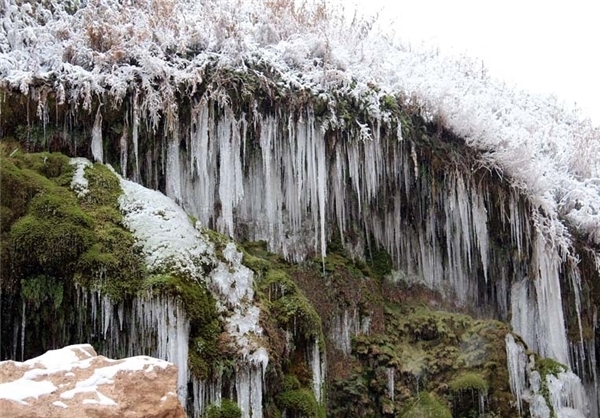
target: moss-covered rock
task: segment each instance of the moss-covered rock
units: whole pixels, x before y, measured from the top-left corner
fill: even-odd
[[[304,389],[291,390],[279,394],[276,398],[277,405],[287,416],[294,417],[318,418],[317,417],[326,416],[320,413],[320,408],[312,392],[308,389],[304,388]]]
[[[422,392],[413,399],[402,411],[399,416],[402,418],[452,418],[452,413],[446,404],[436,396],[434,394],[427,392]]]
[[[331,397],[337,402],[346,405],[346,409],[337,409],[333,416],[344,416],[357,410],[365,411],[364,403],[369,402],[375,405],[368,413],[373,416],[383,416],[390,411],[401,411],[400,416],[445,416],[436,407],[429,411],[430,397],[421,398],[422,392],[429,392],[439,399],[447,416],[465,417],[480,413],[480,396],[486,397],[485,410],[500,416],[513,416],[516,412],[509,401],[512,397],[509,386],[504,338],[509,329],[505,324],[492,320],[475,320],[467,314],[435,310],[416,299],[407,298],[405,302],[387,303],[385,311],[385,332],[376,334],[362,335],[354,337],[352,355],[359,363],[351,375],[334,383]],[[394,387],[393,394],[388,389],[391,381]],[[394,375],[394,379],[390,381],[390,375]]]
[[[189,340],[189,369],[197,379],[203,380],[209,378],[222,359],[222,351],[219,345],[219,337],[222,331],[222,327],[219,321],[219,316],[214,298],[204,285],[192,279],[172,274],[154,274],[146,278],[142,288],[157,293],[170,296],[182,302],[191,326]]]
[[[212,405],[206,410],[205,414],[205,418],[241,418],[242,414],[241,410],[236,403],[228,399],[223,399],[220,406]]]

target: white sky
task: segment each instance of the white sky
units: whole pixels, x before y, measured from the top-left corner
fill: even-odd
[[[381,22],[393,18],[393,27],[400,37],[414,45],[422,44],[439,46],[441,53],[465,54],[481,59],[491,75],[519,88],[534,92],[554,95],[568,104],[576,103],[583,115],[591,118],[595,125],[600,125],[600,2],[596,0],[570,0],[566,1],[546,0],[504,0],[500,1],[470,0],[352,0],[370,14],[379,11]]]

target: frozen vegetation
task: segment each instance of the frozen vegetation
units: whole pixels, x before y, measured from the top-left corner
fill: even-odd
[[[58,94],[58,102],[78,103],[91,111],[93,97],[107,95],[118,104],[131,92],[131,82],[139,83],[134,94],[144,96],[134,111],[144,115],[148,124],[157,125],[162,111],[169,124],[177,121],[176,92],[182,84],[191,95],[203,80],[204,68],[213,63],[220,67],[249,68],[258,65],[277,73],[286,87],[328,97],[338,91],[356,98],[371,92],[374,84],[378,88],[367,107],[372,119],[386,119],[386,112],[378,107],[378,96],[402,93],[406,103],[417,107],[426,119],[439,120],[473,147],[483,151],[487,169],[505,172],[553,221],[544,228],[559,246],[567,248],[569,244],[557,218],[561,215],[596,243],[600,243],[600,132],[587,120],[581,120],[576,111],[552,97],[537,96],[505,87],[503,83],[486,76],[484,68],[466,58],[455,58],[405,47],[379,26],[374,18],[357,16],[349,20],[337,4],[310,1],[294,7],[292,1],[235,0],[198,2],[189,0],[75,1],[38,3],[4,0],[0,33],[0,83],[4,89],[17,89],[39,102],[38,117],[44,118],[45,91],[42,86],[51,86]],[[102,160],[102,150],[97,148],[97,135],[94,131],[92,146],[95,159]],[[217,88],[212,95],[227,102],[227,93]],[[372,135],[367,127],[359,127],[367,139]],[[341,123],[334,113],[329,122],[333,125]]]
[[[360,259],[381,247],[402,281],[427,285],[462,307],[509,322],[522,341],[508,335],[505,340],[511,388],[521,413],[527,401],[532,417],[594,415],[600,406],[596,359],[598,327],[593,300],[582,296],[600,267],[600,129],[555,98],[514,90],[487,76],[484,68],[470,60],[406,47],[373,17],[347,14],[338,4],[287,0],[98,0],[38,1],[4,0],[0,8],[0,85],[3,107],[0,119],[15,117],[19,107],[28,130],[23,139],[29,145],[32,125],[41,126],[43,142],[50,127],[57,142],[98,162],[114,164],[120,174],[122,224],[134,234],[150,275],[173,274],[207,284],[236,346],[235,389],[243,416],[262,417],[263,381],[271,360],[263,326],[255,276],[269,282],[269,268],[245,266],[241,247],[209,239],[208,226],[234,239],[266,242],[268,250],[282,254],[286,262],[305,262],[317,253],[325,276],[330,242],[337,235],[350,258]],[[187,369],[190,323],[177,298],[149,293],[132,304],[139,327],[155,340],[156,354]],[[345,355],[351,354],[353,338],[371,339],[371,317],[347,307],[329,317],[331,344]],[[195,413],[221,400],[220,375],[212,383],[198,380],[180,373],[179,396],[185,402],[190,379]],[[314,398],[322,403],[326,364],[318,332],[313,331],[304,336]],[[105,295],[81,293],[78,297],[101,309],[102,336],[118,346],[117,319],[123,320],[123,308]],[[76,158],[71,186],[81,201],[89,200],[88,160]],[[389,364],[384,364],[385,388],[393,403],[400,377]],[[456,383],[457,393],[467,380],[485,410],[485,387],[472,375]],[[550,373],[535,367],[542,357],[560,362]],[[271,291],[284,295],[293,286],[278,283],[267,289],[271,307]],[[132,329],[127,350],[134,349],[138,336]],[[298,395],[303,389],[292,380],[288,392]],[[22,347],[24,343],[26,305],[23,301]],[[77,125],[86,126],[83,140],[77,138]],[[575,368],[585,376],[583,384],[571,370]],[[541,358],[528,357],[525,346]]]

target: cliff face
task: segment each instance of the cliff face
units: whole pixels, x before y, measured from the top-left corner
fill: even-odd
[[[2,281],[1,358],[22,359],[65,344],[89,341],[103,354],[114,356],[148,354],[174,362],[180,367],[178,394],[190,416],[223,415],[233,399],[244,417],[307,416],[469,416],[488,413],[503,416],[596,416],[598,409],[600,256],[594,210],[593,179],[567,193],[564,180],[553,193],[543,192],[547,179],[531,184],[505,160],[504,150],[480,147],[471,137],[456,135],[455,121],[431,117],[423,102],[354,78],[321,59],[305,68],[284,52],[285,68],[268,47],[236,56],[223,45],[171,50],[168,31],[155,35],[154,46],[121,48],[128,36],[108,38],[107,28],[73,30],[67,39],[86,48],[62,56],[49,72],[18,73],[21,49],[35,56],[43,34],[57,40],[66,21],[78,29],[90,12],[113,13],[107,4],[61,6],[13,2],[4,16],[1,114]],[[29,25],[28,39],[14,39],[18,25]],[[184,2],[153,2],[178,9]]]

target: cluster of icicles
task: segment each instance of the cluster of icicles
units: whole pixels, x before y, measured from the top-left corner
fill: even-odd
[[[283,113],[236,115],[228,105],[219,107],[209,101],[201,101],[191,108],[190,126],[180,126],[176,119],[162,140],[163,167],[157,167],[148,159],[146,173],[165,172],[166,193],[203,224],[235,238],[267,241],[270,249],[298,262],[313,254],[325,255],[327,238],[337,229],[340,236],[367,237],[348,240],[344,243],[351,254],[360,254],[364,248],[383,247],[408,279],[420,282],[464,304],[489,312],[504,320],[510,318],[514,332],[521,336],[529,348],[569,366],[586,360],[586,350],[571,350],[567,339],[560,287],[560,275],[565,274],[575,294],[580,292],[580,277],[576,257],[563,245],[565,233],[553,227],[557,223],[530,209],[516,189],[506,186],[501,197],[493,194],[475,170],[465,170],[449,164],[443,175],[432,175],[427,161],[422,161],[414,142],[402,138],[400,129],[390,129],[390,122],[373,120],[369,129],[363,125],[329,136],[308,109],[299,117]],[[137,127],[141,123],[133,111],[133,138],[124,137],[121,142],[122,175],[150,185],[154,180],[141,178]],[[510,256],[493,247],[492,241],[499,227],[509,235]],[[598,392],[590,391],[592,408],[597,408]],[[127,160],[134,158],[133,172],[128,172]],[[595,376],[585,375],[586,380],[598,386]],[[495,232],[490,227],[491,213],[495,216]],[[580,301],[576,297],[576,313],[581,312]]]

